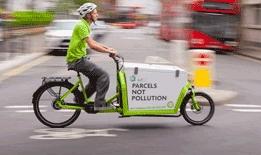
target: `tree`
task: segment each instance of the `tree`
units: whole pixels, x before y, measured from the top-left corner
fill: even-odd
[[[77,7],[73,1],[69,0],[58,0],[56,4],[56,7],[54,11],[58,13],[64,13],[69,14],[71,10],[75,10]]]
[[[102,4],[101,1],[97,0],[73,0],[73,1],[76,5],[80,6],[85,3],[90,2],[94,3],[100,7],[96,8],[99,10],[102,10],[101,6],[102,8]]]

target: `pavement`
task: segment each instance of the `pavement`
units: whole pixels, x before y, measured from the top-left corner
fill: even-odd
[[[20,29],[13,31],[8,32],[8,34],[4,41],[0,41],[0,75],[7,71],[11,69],[29,62],[33,60],[46,54],[47,53],[45,48],[44,47],[45,43],[44,32],[43,34],[44,28],[40,27],[41,28],[25,29]],[[7,40],[8,37],[13,37],[8,39]]]
[[[0,75],[5,72],[16,67],[27,63],[35,59],[44,55],[46,55],[46,52],[37,52],[39,53],[33,52],[35,53],[23,53],[17,54],[14,56],[8,59],[1,60],[0,58]],[[0,53],[0,55],[2,54],[6,54],[4,53]]]
[[[245,47],[237,51],[236,54],[248,57],[253,59],[260,60],[261,62],[261,48],[249,46]]]

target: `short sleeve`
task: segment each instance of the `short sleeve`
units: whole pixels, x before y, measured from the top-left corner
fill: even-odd
[[[87,26],[83,25],[79,25],[76,27],[78,32],[79,37],[81,40],[90,36],[90,28]]]

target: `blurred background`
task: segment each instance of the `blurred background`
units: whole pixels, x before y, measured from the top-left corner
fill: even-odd
[[[259,122],[261,117],[260,89],[261,85],[261,0],[0,0],[0,121],[2,126],[0,136],[1,141],[0,148],[0,155],[17,154],[57,154],[57,151],[65,155],[74,153],[74,155],[81,154],[86,150],[97,155],[106,153],[123,154],[137,154],[141,155],[154,154],[168,155],[173,152],[183,154],[197,154],[226,155],[233,155],[260,154],[261,136],[260,137],[261,126]],[[170,117],[160,118],[127,118],[118,119],[118,114],[102,114],[97,117],[93,115],[84,116],[71,126],[77,130],[46,129],[35,117],[31,102],[33,93],[42,83],[42,77],[72,77],[71,82],[75,82],[76,72],[68,71],[64,56],[69,43],[74,25],[80,20],[76,10],[84,2],[95,2],[98,6],[99,19],[92,27],[92,37],[99,42],[114,48],[124,57],[126,62],[167,64],[176,65],[188,70],[196,89],[200,89],[212,97],[216,105],[216,114],[208,124],[199,128],[187,125],[183,119],[174,119]],[[108,55],[92,51],[88,51],[91,55],[91,60],[108,72],[111,83],[107,97],[114,95],[117,82],[115,71],[115,65]],[[92,137],[99,135],[93,132],[94,130],[115,129],[128,129],[123,134],[118,131],[109,131],[116,137]],[[51,134],[60,138],[83,138],[74,140],[64,139],[50,141],[46,139],[42,140],[31,139],[28,137],[35,137],[52,138]],[[47,107],[54,106],[50,104],[42,109],[49,115]],[[174,88],[166,91],[171,92],[179,91]],[[175,72],[175,78],[179,77],[179,72]],[[68,112],[58,116],[67,116]],[[200,112],[191,111],[197,114],[202,114]],[[83,78],[87,84],[88,78]],[[256,59],[249,59],[246,55]]]
[[[243,48],[252,48],[256,49],[261,47],[260,34],[261,3],[257,0],[187,0],[105,0],[25,0],[21,1],[9,0],[0,0],[0,33],[1,59],[8,59],[13,55],[28,52],[43,51],[59,53],[64,53],[67,49],[73,26],[79,18],[76,9],[82,4],[86,2],[93,2],[98,5],[99,17],[99,21],[93,25],[93,37],[98,40],[104,36],[110,27],[116,27],[120,29],[133,29],[144,28],[153,35],[160,41],[165,41],[171,43],[172,40],[187,40],[185,48],[192,49],[211,49],[220,52],[236,52]]]

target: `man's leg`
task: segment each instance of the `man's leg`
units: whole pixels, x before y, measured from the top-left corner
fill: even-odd
[[[109,81],[109,76],[106,72],[99,68],[96,68],[100,70],[97,72],[100,72],[101,73],[97,80],[96,89],[97,94],[96,92],[95,102],[96,106],[101,107],[102,107],[106,106],[106,102],[105,100],[106,94],[109,88],[110,80]]]
[[[85,87],[85,91],[87,95],[87,98],[91,97],[95,92],[96,90],[96,84],[97,80],[95,78],[87,77],[89,78],[89,82]]]
[[[106,104],[105,97],[107,92],[109,88],[109,83],[110,83],[109,79],[109,75],[104,70],[100,68],[95,64],[90,61],[86,58],[84,59],[76,65],[77,70],[81,72],[86,76],[89,78],[89,86],[87,86],[87,93],[89,93],[88,97],[89,96],[91,96],[95,91],[96,89],[95,106],[99,107],[107,105]]]

